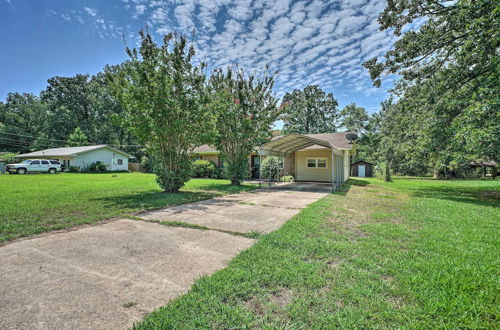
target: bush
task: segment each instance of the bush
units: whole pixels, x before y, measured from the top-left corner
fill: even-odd
[[[76,173],[80,172],[80,167],[78,166],[73,165],[68,167],[68,171],[72,173]]]
[[[387,163],[378,163],[375,167],[374,169],[375,175],[378,179],[389,182],[393,180],[391,180],[391,175],[389,165],[388,167]]]
[[[141,159],[140,165],[141,171],[148,173],[152,173],[153,171],[153,163],[150,157],[144,156]]]
[[[210,161],[206,160],[195,160],[192,165],[191,176],[195,178],[216,178],[218,175],[218,170],[214,163]]]
[[[97,161],[92,163],[91,163],[88,168],[88,171],[91,172],[96,173],[105,172],[107,169],[106,165],[102,162],[101,161]]]
[[[281,167],[281,163],[279,158],[277,157],[271,156],[264,159],[261,166],[262,176],[265,178],[276,181],[280,171]]]
[[[163,164],[155,159],[153,157],[154,165],[153,169],[156,176],[156,180],[162,189],[167,193],[177,193],[184,185],[190,178],[191,171],[191,167],[192,163],[188,156],[179,156],[171,162],[176,165],[171,167],[173,169],[167,169],[167,164]]]
[[[240,185],[241,182],[249,177],[250,173],[249,174],[248,158],[247,154],[240,153],[242,154],[236,154],[231,157],[224,158],[224,154],[221,154],[221,158],[223,161],[225,167],[223,171],[224,177],[231,181],[231,185]]]
[[[5,154],[0,154],[0,159],[2,159],[5,161],[5,165],[6,164],[16,163],[17,162],[15,157],[19,154],[17,153],[3,153]]]
[[[286,182],[286,183],[290,182],[294,182],[294,177],[292,175],[288,174],[286,175],[281,177],[280,180],[282,182]]]

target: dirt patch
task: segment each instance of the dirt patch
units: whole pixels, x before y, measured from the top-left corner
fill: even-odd
[[[293,291],[288,288],[283,288],[281,291],[275,294],[271,294],[269,298],[270,302],[277,306],[281,308],[284,308],[292,301],[293,297]]]
[[[500,191],[485,191],[486,192],[482,192],[480,195],[485,198],[490,199],[500,200]]]

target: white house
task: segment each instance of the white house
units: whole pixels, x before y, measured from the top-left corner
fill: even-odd
[[[129,158],[133,158],[133,156],[112,147],[105,145],[97,145],[93,146],[69,147],[47,149],[19,155],[15,158],[31,159],[29,158],[59,160],[59,162],[67,168],[70,166],[78,166],[82,169],[84,169],[94,162],[100,161],[106,165],[108,171],[124,171],[128,170],[128,162]]]

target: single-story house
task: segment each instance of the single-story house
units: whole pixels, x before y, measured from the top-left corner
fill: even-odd
[[[47,149],[19,155],[15,158],[28,159],[47,159],[58,160],[66,169],[70,166],[77,166],[81,169],[85,169],[91,164],[95,162],[100,161],[106,165],[108,171],[128,171],[128,159],[133,157],[133,156],[107,145],[96,145],[93,146],[67,147]]]
[[[373,171],[374,165],[371,163],[361,160],[351,164],[351,176],[358,177],[372,177],[373,175]]]
[[[253,178],[259,178],[259,171],[262,158],[268,156],[276,156],[283,159],[283,165],[282,174],[290,174],[298,181],[331,182],[334,189],[344,183],[349,177],[350,161],[350,157],[355,151],[355,145],[352,141],[354,134],[351,132],[343,132],[341,133],[303,134],[292,134],[284,136],[277,136],[267,143],[257,148],[248,157],[248,164]],[[194,154],[198,159],[209,160],[216,164],[219,168],[223,168],[224,165],[219,158],[219,152],[213,147],[206,144],[194,149]]]

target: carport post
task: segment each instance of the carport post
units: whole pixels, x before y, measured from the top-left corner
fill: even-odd
[[[335,160],[334,156],[334,152],[332,148],[331,150],[332,150],[331,156],[332,172],[332,192],[335,192],[335,164],[334,160]]]

